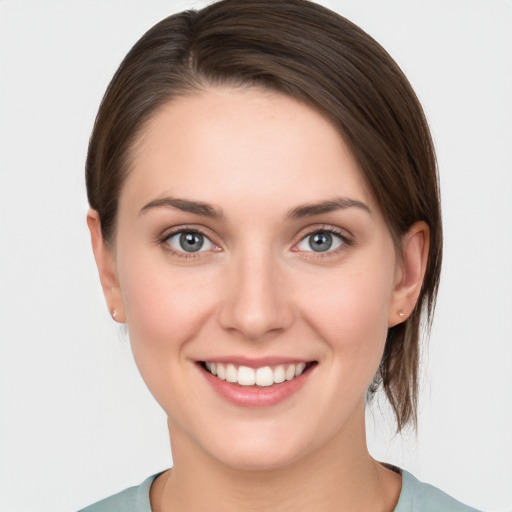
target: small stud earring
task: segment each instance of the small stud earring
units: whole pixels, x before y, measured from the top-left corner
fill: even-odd
[[[399,313],[398,313],[400,317],[400,318],[404,318],[405,317],[405,313],[403,311],[399,311]]]
[[[119,312],[115,309],[113,309],[112,314],[111,314],[113,319],[116,320],[118,313]]]

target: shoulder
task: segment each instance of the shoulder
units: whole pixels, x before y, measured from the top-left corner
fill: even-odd
[[[461,503],[437,488],[431,485],[421,482],[412,475],[406,471],[401,470],[402,478],[402,489],[399,500],[394,512],[478,512],[477,510]]]
[[[110,512],[118,510],[125,512],[151,512],[149,493],[151,485],[158,475],[158,473],[148,478],[138,486],[131,487],[121,492],[104,499],[81,510],[78,512]]]

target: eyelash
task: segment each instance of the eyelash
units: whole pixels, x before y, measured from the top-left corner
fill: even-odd
[[[211,241],[210,237],[201,230],[195,227],[188,228],[185,226],[166,233],[158,240],[159,244],[167,251],[180,258],[188,259],[202,257],[202,253],[210,251],[201,250],[202,248],[195,252],[190,252],[177,250],[170,245],[169,240],[178,235],[187,234],[196,234],[202,236],[204,240],[209,242],[214,248],[219,248],[215,243]]]
[[[303,235],[298,243],[294,245],[294,248],[316,234],[327,233],[335,236],[340,239],[341,243],[340,245],[332,250],[329,250],[321,252],[317,252],[312,250],[308,251],[302,251],[299,249],[291,249],[295,252],[300,252],[307,253],[309,258],[326,258],[334,256],[353,245],[353,240],[346,232],[332,226],[318,226]]]
[[[302,235],[300,239],[292,248],[293,252],[309,253],[307,257],[318,258],[326,258],[334,255],[353,245],[353,239],[343,231],[332,226],[319,226]],[[188,234],[197,234],[201,236],[215,248],[214,253],[221,249],[210,239],[206,233],[196,227],[187,228],[186,226],[165,233],[158,239],[158,243],[167,251],[178,257],[188,259],[202,257],[202,253],[211,251],[199,249],[197,252],[190,252],[177,250],[170,245],[169,240],[177,235]],[[307,251],[296,249],[297,246],[307,240],[308,238],[321,233],[327,233],[335,236],[341,240],[341,245],[332,250],[320,251],[318,252],[313,250]]]

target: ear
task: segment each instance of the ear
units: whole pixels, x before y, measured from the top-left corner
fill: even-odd
[[[402,259],[397,261],[397,267],[395,277],[395,285],[388,315],[388,328],[405,321],[411,314],[415,306],[420,293],[427,264],[429,248],[429,230],[428,225],[422,221],[413,224],[406,234],[402,237]]]
[[[114,251],[106,244],[101,231],[101,223],[97,211],[90,209],[87,215],[87,222],[90,233],[93,252],[98,270],[102,288],[110,313],[116,322],[125,323],[125,314],[121,291],[116,272]]]

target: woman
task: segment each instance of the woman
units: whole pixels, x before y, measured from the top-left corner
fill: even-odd
[[[135,359],[145,383],[167,414],[174,467],[85,510],[359,510],[472,510],[402,470],[376,462],[367,452],[365,436],[365,404],[381,385],[393,409],[399,430],[416,421],[419,338],[422,313],[431,321],[439,279],[442,235],[435,157],[429,131],[417,98],[396,64],[374,40],[348,21],[315,4],[299,0],[241,2],[224,0],[200,11],[171,16],[148,31],[125,58],[106,92],[90,142],[86,172],[90,211],[88,218],[93,248],[107,304],[114,320],[127,324]]]

